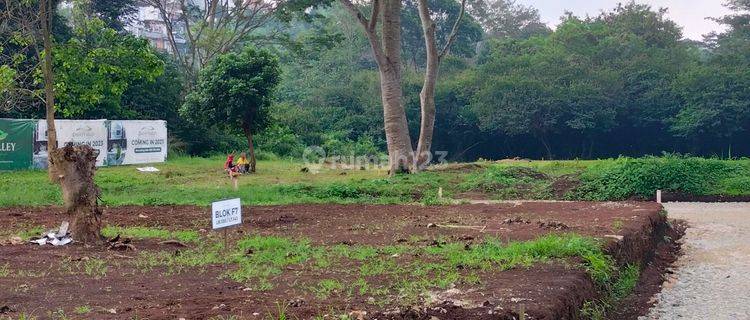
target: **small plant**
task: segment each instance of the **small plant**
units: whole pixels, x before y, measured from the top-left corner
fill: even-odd
[[[367,281],[363,278],[358,278],[356,282],[354,283],[354,287],[358,288],[358,291],[359,295],[365,295],[370,291],[370,287]]]
[[[613,231],[619,232],[620,231],[621,231],[624,225],[623,221],[619,219],[617,219],[613,221],[612,226]]]
[[[49,316],[50,319],[61,320],[66,320],[70,319],[65,315],[65,313],[62,309],[58,309],[58,310],[52,312],[48,312]]]
[[[83,261],[83,270],[86,275],[95,277],[96,279],[100,279],[106,275],[108,268],[105,261],[101,259],[95,258],[91,258]]]
[[[37,318],[36,316],[22,312],[18,314],[18,320],[36,320]]]
[[[324,279],[319,282],[312,290],[318,298],[325,299],[329,297],[332,294],[341,290],[343,286],[338,280],[332,279]]]
[[[0,265],[0,278],[8,277],[11,273],[9,262],[4,265]]]
[[[74,311],[75,313],[81,315],[89,313],[92,311],[91,307],[87,306],[79,306],[74,309]]]
[[[275,315],[271,313],[268,313],[266,317],[267,320],[287,320],[288,318],[286,314],[287,306],[286,304],[282,304],[277,302],[276,304],[277,310]]]

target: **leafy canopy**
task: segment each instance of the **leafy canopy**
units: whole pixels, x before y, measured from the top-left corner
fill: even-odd
[[[144,79],[152,81],[164,72],[164,63],[149,45],[147,40],[124,34],[117,33],[114,29],[105,27],[104,22],[96,17],[82,22],[74,31],[74,37],[65,43],[58,46],[54,53],[55,88],[58,95],[59,107],[65,117],[76,116],[92,109],[117,110],[121,108],[121,98],[131,84]]]
[[[247,129],[254,133],[266,127],[268,123],[268,110],[272,100],[272,95],[280,79],[280,69],[277,58],[264,50],[258,50],[248,46],[242,51],[238,53],[230,53],[220,56],[201,71],[195,90],[186,97],[186,101],[181,110],[182,116],[196,123],[209,127],[214,126],[227,129],[238,128]]]

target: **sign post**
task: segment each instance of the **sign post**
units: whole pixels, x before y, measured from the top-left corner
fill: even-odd
[[[241,201],[238,197],[234,199],[212,202],[212,227],[214,230],[223,229],[224,245],[225,251],[227,248],[227,228],[232,226],[242,224]]]

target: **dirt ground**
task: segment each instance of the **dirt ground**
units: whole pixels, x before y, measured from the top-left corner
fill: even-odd
[[[399,304],[398,295],[386,305],[375,302],[368,294],[344,293],[358,277],[345,269],[291,266],[271,279],[273,289],[258,291],[223,276],[231,265],[209,265],[176,272],[157,267],[146,271],[138,265],[138,254],[144,252],[179,253],[199,244],[189,244],[187,249],[153,240],[132,240],[138,252],[118,252],[78,245],[59,247],[0,244],[0,267],[7,265],[11,274],[0,279],[0,318],[33,315],[39,318],[55,318],[62,314],[69,318],[124,319],[202,319],[235,316],[239,319],[276,319],[281,310],[290,319],[332,318],[340,314],[385,319],[513,319],[523,307],[529,319],[572,319],[584,301],[596,298],[595,286],[585,271],[567,262],[550,262],[498,272],[478,271],[479,284],[457,282],[447,288],[430,292],[421,304],[410,309]],[[574,233],[604,239],[606,251],[620,264],[641,262],[654,256],[655,242],[666,222],[659,204],[640,202],[591,202],[519,203],[437,206],[359,205],[307,205],[248,207],[243,208],[244,223],[229,233],[231,244],[249,235],[270,235],[309,240],[313,246],[368,245],[380,248],[407,242],[426,247],[442,241],[472,243],[490,235],[508,241],[533,239],[548,233]],[[140,226],[199,231],[204,242],[221,241],[220,233],[212,232],[208,209],[188,206],[106,208],[104,218],[106,224],[117,226]],[[13,231],[35,226],[54,227],[65,218],[56,207],[36,208],[0,208],[0,225]],[[323,298],[306,290],[323,278],[338,279],[345,287]],[[92,258],[106,261],[106,274],[95,276],[74,271]],[[395,280],[378,276],[368,279],[371,283],[384,285]],[[77,309],[84,306],[91,310],[78,316]]]

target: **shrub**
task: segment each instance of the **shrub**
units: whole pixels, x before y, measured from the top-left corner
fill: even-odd
[[[581,176],[582,185],[571,194],[570,198],[588,200],[622,200],[635,197],[648,199],[653,198],[656,190],[662,190],[695,195],[703,195],[715,193],[721,181],[726,181],[730,189],[737,183],[739,191],[747,187],[741,186],[743,179],[736,180],[732,177],[739,177],[748,175],[748,168],[743,166],[741,162],[678,156],[674,155],[667,155],[663,157],[646,157],[637,159],[627,158],[621,158],[599,162],[586,169]]]

